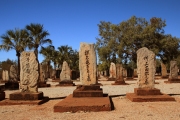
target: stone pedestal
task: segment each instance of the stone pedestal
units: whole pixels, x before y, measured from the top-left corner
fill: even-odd
[[[79,97],[81,98],[77,97],[73,97],[73,95],[71,94],[68,96],[62,101],[56,104],[55,104],[54,108],[54,112],[71,112],[75,113],[73,112],[84,111],[91,111],[95,112],[102,111],[111,111],[111,104],[109,98],[110,97]]]
[[[115,78],[108,78],[108,81],[115,81],[117,79]]]
[[[99,85],[86,85],[82,86],[77,86],[77,87],[73,92],[73,97],[103,97],[103,92]]]
[[[58,85],[55,86],[75,86],[75,85],[72,80],[64,80],[60,81]]]
[[[45,97],[43,96],[43,92],[39,92],[35,93],[31,92],[16,92],[14,93],[13,93],[9,95],[9,99],[6,99],[0,102],[0,105],[20,105],[25,104],[38,105],[48,101],[49,99],[49,97]]]
[[[126,97],[133,102],[149,102],[164,101],[175,101],[175,98],[172,97],[168,95],[161,93],[159,89],[153,88],[155,89],[143,88],[134,88],[134,93],[128,93],[127,92]]]
[[[10,93],[9,99],[12,100],[39,100],[43,98],[43,92],[34,93],[26,92],[16,92],[11,94]]]
[[[180,83],[180,79],[170,79],[169,77],[168,81],[164,81],[164,83]]]
[[[46,87],[50,87],[52,85],[45,83],[47,82],[39,82],[38,84],[38,88]]]
[[[113,82],[112,85],[130,85],[126,83],[125,83],[124,79],[123,81],[120,81],[116,80],[114,84]]]

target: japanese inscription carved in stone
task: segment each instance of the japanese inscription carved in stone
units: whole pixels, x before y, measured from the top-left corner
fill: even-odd
[[[145,47],[142,48],[137,51],[137,66],[138,70],[137,68],[138,80],[138,87],[141,88],[154,88],[154,84],[155,68],[155,54],[151,51],[149,50]]]
[[[79,63],[80,75],[80,79],[83,85],[87,85],[96,84],[97,82],[97,70],[96,66],[97,68],[96,61],[96,55],[95,51],[94,44],[81,43],[80,45],[79,58]]]
[[[38,61],[36,57],[34,52],[25,52],[25,51],[21,53],[20,60],[20,86],[21,92],[38,92],[37,89],[38,89],[37,86],[39,76],[38,69],[39,71],[38,66]]]

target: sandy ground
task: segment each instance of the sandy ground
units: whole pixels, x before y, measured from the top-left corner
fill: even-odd
[[[103,84],[102,89],[103,87],[103,93],[107,93],[112,99],[114,106],[114,110],[110,111],[102,112],[84,112],[80,111],[76,113],[64,112],[66,113],[53,113],[53,106],[60,101],[61,101],[67,96],[72,93],[76,86],[68,87],[54,87],[55,84],[59,84],[56,82],[48,82],[53,86],[49,88],[39,88],[38,91],[43,91],[44,96],[49,96],[51,99],[47,102],[41,105],[18,105],[0,106],[0,120],[93,120],[131,120],[176,120],[180,119],[180,83],[165,84],[164,81],[168,79],[160,79],[155,81],[160,84],[155,84],[155,87],[160,89],[162,93],[169,94],[176,99],[176,102],[132,102],[126,98],[125,94],[130,92],[134,92],[134,88],[137,88],[136,80],[132,81],[125,81],[130,84],[125,86],[121,85],[110,85],[115,82],[111,81],[99,81],[99,83]],[[19,90],[5,90],[6,98],[8,98],[10,93],[12,93]],[[80,82],[76,81],[75,84],[81,84]]]

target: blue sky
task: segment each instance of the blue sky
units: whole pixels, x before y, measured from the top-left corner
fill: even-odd
[[[180,0],[0,0],[0,17],[1,15],[0,24],[0,35],[5,34],[7,30],[18,28],[23,28],[27,25],[31,23],[39,23],[44,25],[44,29],[47,30],[50,34],[48,38],[52,39],[54,47],[56,48],[62,45],[66,45],[70,46],[74,49],[79,50],[80,42],[95,43],[98,36],[98,28],[97,24],[101,21],[108,21],[112,23],[117,24],[121,22],[130,19],[134,15],[137,17],[147,18],[145,19],[148,20],[153,17],[157,17],[161,18],[166,21],[165,34],[170,34],[173,36],[180,38]],[[8,52],[0,51],[0,61],[4,61],[8,58],[13,60],[17,59],[14,49]],[[42,55],[39,55],[39,59],[40,63],[44,59]]]

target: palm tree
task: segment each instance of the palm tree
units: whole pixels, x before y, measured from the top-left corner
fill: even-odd
[[[4,50],[8,51],[14,49],[16,51],[16,55],[18,59],[18,79],[19,81],[20,71],[20,56],[21,52],[23,52],[30,42],[29,35],[27,31],[28,30],[22,29],[17,29],[13,30],[9,30],[5,33],[7,34],[4,34],[1,36],[2,40],[1,39],[2,44],[0,46],[0,50]]]
[[[43,61],[47,62],[47,69],[48,77],[50,77],[49,69],[51,62],[51,61],[53,57],[54,52],[53,54],[54,50],[54,46],[50,45],[47,47],[42,47],[41,45],[41,49],[40,52],[45,58],[45,60]]]
[[[58,58],[59,58],[58,63],[60,65],[63,65],[61,64],[65,61],[70,64],[71,60],[70,61],[70,56],[72,53],[73,52],[72,47],[70,47],[67,45],[63,46],[58,47],[59,52],[58,50],[59,53]]]
[[[35,24],[31,23],[31,24],[26,26],[26,28],[29,32],[31,40],[32,40],[30,46],[28,47],[36,49],[35,50],[36,56],[38,59],[38,50],[39,46],[43,46],[41,45],[48,43],[48,44],[52,44],[52,41],[50,39],[46,39],[46,38],[49,34],[48,31],[44,30],[43,25],[39,24]]]

